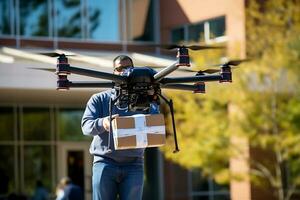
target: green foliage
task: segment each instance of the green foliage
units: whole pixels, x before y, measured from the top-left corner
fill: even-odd
[[[289,1],[283,0],[274,0],[264,1],[252,0],[248,2],[248,6],[246,10],[246,20],[247,42],[247,54],[252,57],[262,56],[272,52],[273,48],[284,47],[289,42],[290,37],[294,37],[296,32],[299,31],[299,27],[300,19],[299,15],[300,11],[299,0],[293,0]]]
[[[164,150],[166,157],[178,163],[183,166],[188,168],[201,167],[204,174],[209,175],[213,174],[218,178],[220,182],[226,182],[228,179],[228,169],[227,171],[228,161],[229,135],[226,134],[226,129],[228,124],[227,117],[227,104],[218,101],[212,97],[208,100],[198,95],[189,93],[175,92],[168,92],[166,95],[174,100],[177,135],[180,147],[180,153],[176,154],[171,153],[174,147],[173,137],[168,137],[167,144],[163,150]],[[171,124],[171,119],[170,116],[167,120],[168,127],[167,128],[167,132],[173,134],[173,130]]]
[[[271,152],[274,156],[273,167],[262,162],[251,165],[256,177],[251,178],[257,182],[263,178],[269,181],[274,190],[278,190],[278,199],[289,199],[294,189],[300,185],[300,161],[298,157],[300,150],[299,144],[300,140],[300,89],[299,85],[300,61],[300,0],[289,1],[281,0],[257,1],[248,1],[246,12],[247,48],[247,55],[255,60],[234,71],[233,83],[229,85],[213,83],[207,84],[207,93],[203,95],[196,95],[185,92],[167,92],[167,96],[174,99],[175,113],[179,144],[181,151],[177,154],[173,154],[173,137],[169,137],[168,143],[163,150],[168,158],[186,167],[199,167],[207,174],[214,177],[218,182],[223,182],[234,176],[228,172],[228,163],[230,156],[235,156],[238,148],[230,143],[230,138],[235,135],[249,139],[251,148],[256,148]],[[200,54],[192,53],[191,56],[196,64],[201,66],[218,63],[220,57],[225,56],[223,51],[208,51]],[[282,169],[283,164],[287,166],[290,174],[287,185],[291,189],[283,192]],[[167,122],[169,133],[173,133],[170,118]],[[255,163],[257,160],[249,160],[249,163]]]
[[[253,63],[253,67],[247,71],[240,81],[246,96],[245,100],[238,103],[245,116],[245,120],[240,123],[244,131],[249,137],[250,144],[252,148],[257,148],[270,152],[275,156],[271,166],[261,162],[260,165],[252,166],[253,170],[257,170],[261,172],[261,178],[268,180],[270,185],[276,190],[278,199],[290,199],[295,188],[299,186],[299,161],[296,156],[300,149],[298,146],[300,127],[298,122],[300,110],[299,94],[300,94],[299,86],[300,47],[300,18],[299,14],[300,10],[300,1],[293,1],[275,0],[260,2],[262,1],[249,1],[247,12],[247,54],[258,59]],[[288,170],[289,176],[287,180],[283,179],[285,172],[282,167],[283,167]],[[250,81],[249,76],[256,77],[255,81]],[[287,187],[284,192],[284,184]]]
[[[226,51],[221,49],[217,49],[219,50],[215,50],[197,51],[191,51],[189,52],[190,56],[195,64],[196,64],[196,66],[192,66],[193,70],[198,70],[202,69],[203,71],[203,67],[210,65],[217,64],[221,63],[220,62],[220,58],[226,56]]]
[[[235,91],[232,89],[228,90],[231,86],[236,87],[240,86],[234,83],[229,86],[228,84],[221,84],[217,83],[206,83],[207,94],[194,94],[190,92],[184,92],[170,91],[166,92],[167,98],[172,98],[174,102],[177,136],[180,149],[179,153],[173,155],[174,144],[172,124],[169,110],[166,105],[163,108],[168,117],[166,120],[167,126],[167,132],[170,134],[167,140],[167,145],[162,149],[166,157],[186,168],[201,168],[202,175],[213,177],[217,183],[228,183],[230,175],[229,170],[229,159],[231,155],[230,134],[228,116],[228,104],[231,100],[231,94]],[[190,56],[195,64],[192,70],[200,70],[205,68],[199,66],[207,66],[220,63],[220,59],[226,55],[224,50],[208,50],[199,52],[191,51]],[[236,97],[240,96],[238,92],[235,92]]]

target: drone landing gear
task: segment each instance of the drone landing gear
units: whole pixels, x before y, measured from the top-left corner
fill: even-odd
[[[170,109],[172,120],[172,124],[174,135],[175,150],[172,152],[175,153],[179,152],[179,149],[177,140],[176,129],[174,116],[174,112],[173,103],[172,99],[169,100],[162,95],[160,93],[159,95],[168,105]]]

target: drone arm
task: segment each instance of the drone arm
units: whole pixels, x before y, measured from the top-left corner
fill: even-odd
[[[154,75],[154,79],[155,81],[159,81],[169,74],[176,70],[178,67],[179,66],[177,62],[165,68]]]
[[[79,68],[70,66],[68,68],[68,72],[81,75],[88,76],[92,77],[105,79],[107,80],[111,80],[117,82],[126,82],[126,77],[113,74],[104,72],[97,71],[86,69]]]
[[[194,85],[182,84],[165,84],[161,86],[161,88],[172,89],[184,90],[189,91],[193,91],[195,92],[199,90],[199,89],[198,85]]]
[[[222,80],[222,76],[220,75],[201,75],[197,76],[185,77],[180,77],[164,78],[159,82],[163,84],[176,83],[180,83],[197,82],[215,81],[219,81]]]
[[[75,88],[112,88],[114,87],[114,83],[112,82],[77,82],[71,81],[73,82],[68,82],[71,84],[68,86]]]
[[[66,75],[58,75],[57,86],[57,88],[58,90],[69,89],[70,87],[75,88],[113,88],[115,84],[113,82],[107,81],[90,82],[78,81],[73,82],[68,80]]]

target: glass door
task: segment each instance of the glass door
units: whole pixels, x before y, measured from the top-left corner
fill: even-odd
[[[89,152],[89,142],[62,142],[58,144],[57,161],[58,177],[58,181],[63,177],[69,177],[74,183],[82,188],[85,196],[85,200],[91,200],[91,178],[92,158]]]

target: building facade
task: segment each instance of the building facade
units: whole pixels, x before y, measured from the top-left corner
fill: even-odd
[[[86,102],[92,94],[99,91],[94,89],[74,89],[67,91],[56,91],[56,77],[45,72],[30,70],[30,67],[47,67],[55,65],[55,59],[48,61],[43,57],[36,57],[36,52],[45,52],[60,49],[67,51],[73,51],[80,55],[80,59],[72,58],[71,63],[93,69],[111,72],[110,63],[115,55],[122,53],[131,55],[135,63],[145,64],[159,64],[162,60],[171,63],[174,56],[170,58],[165,56],[164,51],[150,44],[190,42],[195,43],[201,42],[209,44],[219,43],[226,44],[229,56],[245,57],[245,6],[243,0],[214,0],[208,1],[186,0],[97,0],[0,0],[0,93],[0,155],[6,161],[0,163],[0,199],[4,198],[13,193],[30,197],[34,193],[36,181],[41,180],[54,199],[55,187],[59,179],[64,176],[69,176],[84,189],[86,199],[91,199],[91,157],[88,152],[91,138],[82,136],[80,125],[80,121]],[[244,187],[245,199],[250,199],[249,184],[241,185],[241,183],[231,183],[231,185],[218,185],[213,180],[202,177],[199,170],[188,170],[166,160],[157,148],[153,148],[146,151],[145,162],[145,180],[144,199],[239,199],[239,187]],[[75,80],[85,80],[84,78],[75,76]],[[151,62],[145,61],[147,56],[151,58]]]

